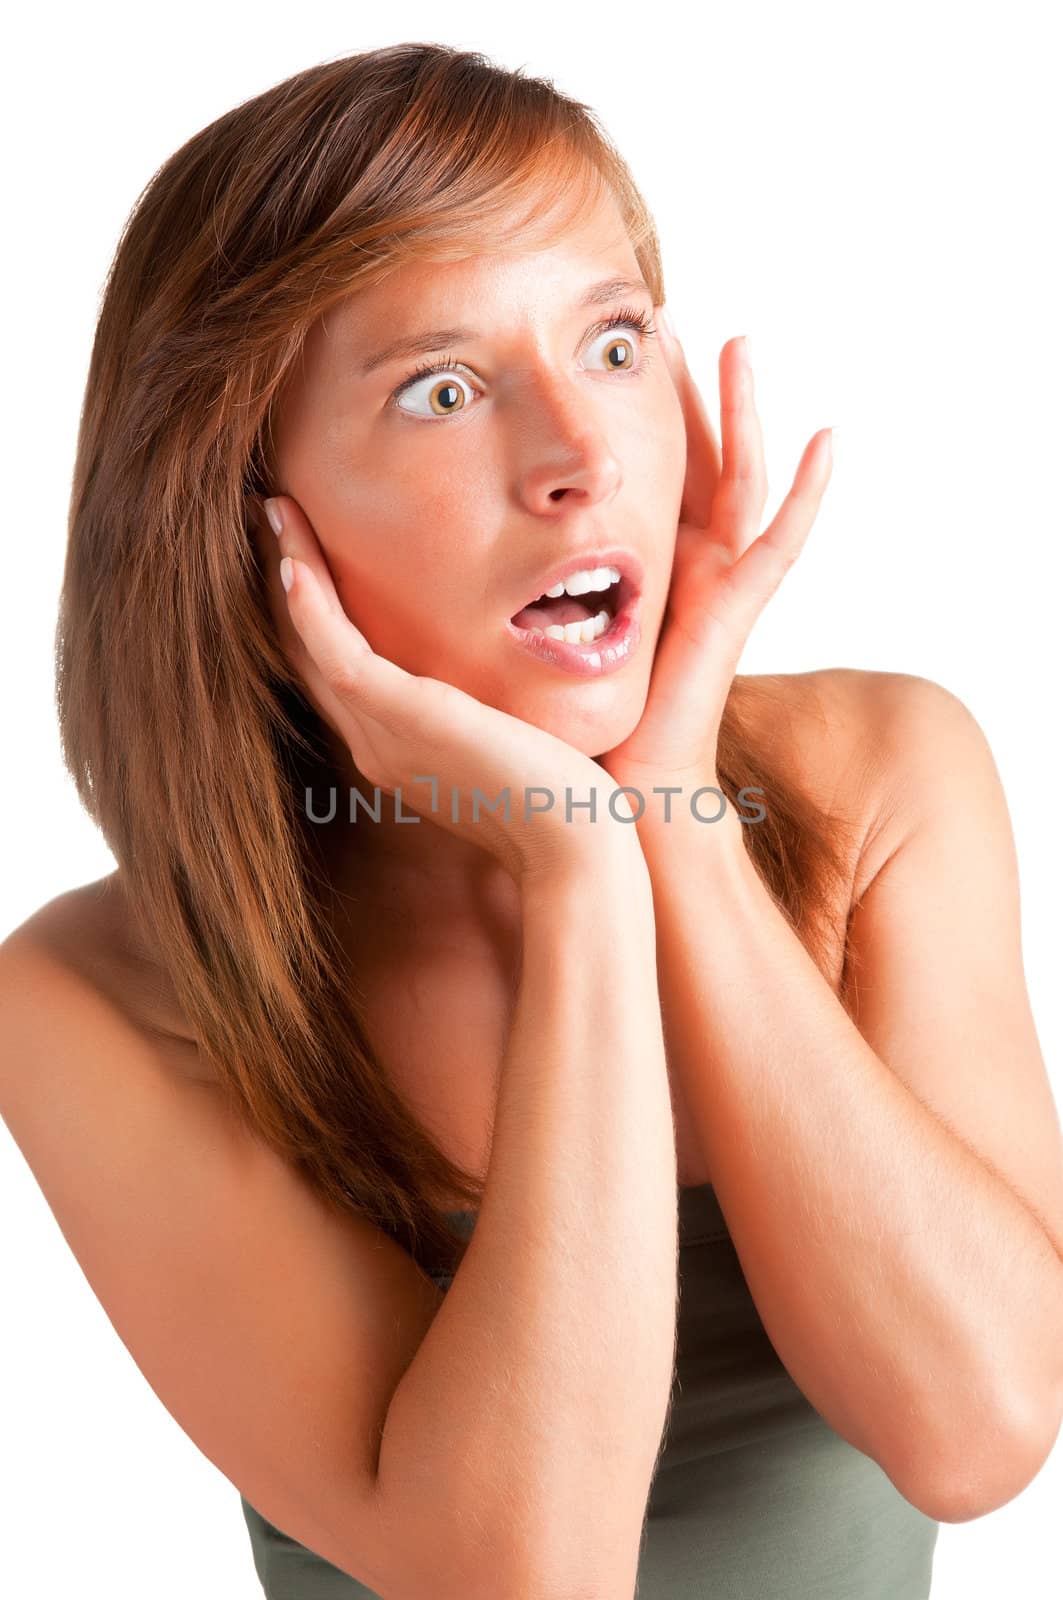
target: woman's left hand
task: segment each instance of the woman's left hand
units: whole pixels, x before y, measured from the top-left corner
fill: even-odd
[[[644,795],[647,823],[664,801],[653,794],[653,786],[717,787],[716,750],[721,718],[744,645],[755,621],[804,546],[831,472],[830,428],[820,430],[805,448],[790,490],[769,527],[756,537],[768,492],[761,431],[753,400],[752,376],[742,337],[728,341],[720,355],[722,462],[703,403],[678,342],[665,325],[662,345],[681,401],[687,434],[687,463],[669,594],[642,718],[625,742],[597,759],[617,784],[635,787]]]

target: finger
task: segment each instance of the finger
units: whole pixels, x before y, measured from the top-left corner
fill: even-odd
[[[687,461],[680,516],[680,520],[703,528],[708,526],[715,492],[721,473],[720,448],[706,406],[689,370],[681,343],[668,328],[664,317],[659,320],[664,333],[663,347],[682,407],[687,439]]]
[[[768,489],[761,425],[755,408],[753,379],[745,338],[735,338],[724,345],[720,358],[722,468],[721,480],[714,501],[711,531],[714,541],[724,544],[737,559],[758,535]]]
[[[792,487],[771,524],[749,547],[728,574],[726,602],[731,632],[745,639],[757,618],[802,550],[819,509],[831,472],[831,429],[825,429],[815,434],[803,453]]]
[[[273,519],[279,519],[278,546],[281,556],[289,555],[310,569],[326,604],[342,616],[354,627],[337,594],[331,572],[317,536],[308,518],[297,501],[289,496],[274,496],[268,502]],[[354,629],[364,645],[368,646],[360,632]]]
[[[323,694],[332,713],[347,717],[343,732],[357,737],[358,727],[349,721],[352,716],[368,716],[392,726],[408,711],[413,677],[386,657],[377,654],[349,617],[340,602],[318,541],[300,506],[289,497],[281,497],[275,504],[283,520],[278,546],[291,581],[286,593],[288,612],[309,658],[306,676],[315,693]]]

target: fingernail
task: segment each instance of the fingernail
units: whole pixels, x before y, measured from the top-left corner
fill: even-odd
[[[282,516],[277,499],[267,498],[264,502],[264,507],[267,518],[275,535],[279,536],[282,530]]]
[[[673,341],[678,342],[673,321],[666,307],[662,306],[660,312],[660,319],[668,335]]]
[[[742,337],[741,348],[741,353],[743,358],[747,365],[751,365],[751,346],[750,337],[747,335]]]
[[[293,571],[292,558],[285,556],[280,563],[280,575],[282,583],[286,591],[290,591],[294,576]]]

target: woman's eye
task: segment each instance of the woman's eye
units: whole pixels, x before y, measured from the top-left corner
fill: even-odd
[[[465,392],[470,386],[451,356],[426,364],[405,381],[393,394],[392,401],[400,409],[416,416],[449,416],[467,408]],[[630,313],[615,317],[591,338],[591,351],[598,344],[608,370],[614,372],[638,374],[646,364],[646,355],[639,361],[639,347],[655,332],[644,313]],[[403,403],[408,395],[423,387],[426,400],[429,410],[410,409]],[[633,338],[631,333],[620,329],[634,330],[639,339]]]
[[[629,335],[609,330],[605,336],[598,336],[594,343],[601,341],[607,365],[612,371],[630,371],[636,369],[638,358],[637,342]]]
[[[411,393],[420,388],[425,390],[432,414],[440,416],[449,415],[464,409],[466,402],[455,368],[448,363],[440,363],[429,368],[405,383],[394,393],[394,403],[402,410],[408,409],[401,402]],[[418,410],[413,415],[425,416],[426,412]]]

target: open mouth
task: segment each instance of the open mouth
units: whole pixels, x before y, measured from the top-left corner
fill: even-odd
[[[555,596],[544,594],[517,612],[510,620],[516,628],[544,634],[548,637],[572,643],[592,643],[607,636],[613,629],[618,619],[630,606],[638,592],[632,579],[622,572],[618,580],[576,595],[562,594]]]

